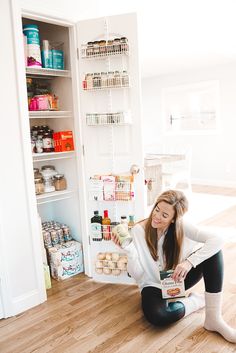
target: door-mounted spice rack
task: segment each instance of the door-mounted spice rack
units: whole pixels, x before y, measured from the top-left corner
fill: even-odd
[[[91,41],[86,44],[82,45],[81,51],[81,55],[83,59],[98,58],[103,58],[108,56],[125,55],[129,55],[129,47],[128,40],[125,36],[120,38],[116,38],[108,40],[103,39],[98,41],[94,41],[94,42]]]
[[[108,71],[110,72],[92,73],[86,73],[83,82],[83,90],[98,90],[110,88],[122,88],[129,87],[130,85],[130,80],[127,71]]]
[[[107,125],[122,125],[131,124],[130,114],[126,112],[118,112],[114,113],[90,113],[86,114],[86,123],[88,126]]]

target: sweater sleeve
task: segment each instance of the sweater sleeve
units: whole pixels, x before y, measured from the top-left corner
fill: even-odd
[[[214,255],[219,251],[222,249],[224,243],[223,238],[216,234],[210,232],[206,230],[193,226],[192,224],[184,223],[184,233],[186,237],[196,242],[203,243],[203,246],[201,247],[189,256],[187,258],[188,261],[195,267],[202,262]]]
[[[131,277],[135,279],[138,283],[140,281],[145,274],[145,272],[140,262],[138,252],[135,243],[136,243],[135,234],[135,228],[133,231],[133,241],[127,246],[123,249],[126,253],[128,257],[128,259],[127,270]]]

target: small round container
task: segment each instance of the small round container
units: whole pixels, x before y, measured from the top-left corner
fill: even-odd
[[[45,190],[44,188],[44,184],[42,178],[36,178],[34,179],[35,187],[35,194],[38,195],[43,194]]]
[[[65,190],[67,188],[67,184],[66,180],[64,176],[64,174],[56,174],[54,177],[54,182],[55,190],[58,191]]]

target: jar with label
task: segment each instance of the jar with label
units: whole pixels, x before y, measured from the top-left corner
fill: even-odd
[[[113,50],[115,53],[119,53],[121,48],[120,42],[120,38],[115,38],[113,42]]]
[[[109,71],[108,74],[107,83],[107,87],[113,87],[114,85],[114,71]]]
[[[99,43],[99,51],[101,56],[105,55],[106,53],[106,41],[104,40],[100,40]]]
[[[93,54],[94,56],[98,56],[99,54],[99,50],[100,50],[99,46],[99,42],[97,41],[95,41],[93,45]]]
[[[43,142],[42,135],[38,135],[37,139],[35,143],[36,151],[36,153],[43,153]]]
[[[93,54],[93,49],[94,51],[93,47],[94,49],[93,42],[89,42],[87,43],[86,56],[92,56]]]
[[[125,71],[122,71],[122,86],[127,87],[129,86],[129,77],[127,71],[123,70]]]
[[[43,152],[52,152],[53,150],[53,141],[51,132],[47,131],[45,131],[42,139],[43,141]]]
[[[115,71],[114,76],[114,86],[118,87],[122,86],[122,81],[121,76],[119,71]]]
[[[100,73],[94,73],[93,80],[93,88],[101,88],[101,77]]]
[[[93,88],[93,74],[91,73],[87,73],[85,78],[86,84],[86,89],[89,90]]]
[[[35,194],[38,195],[43,194],[44,192],[44,184],[42,178],[36,178],[34,179],[35,187]]]
[[[127,52],[128,50],[128,39],[126,37],[122,37],[120,38],[121,52]]]
[[[107,72],[101,72],[101,88],[106,88],[107,86]]]
[[[64,176],[64,174],[56,174],[54,177],[54,182],[55,190],[57,191],[61,191],[66,189],[67,188],[67,184],[66,180]]]
[[[113,40],[108,40],[107,43],[107,52],[108,54],[112,54],[113,52]]]

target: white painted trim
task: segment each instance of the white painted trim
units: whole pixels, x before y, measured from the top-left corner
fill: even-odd
[[[32,164],[32,154],[30,144],[30,136],[24,133],[29,130],[29,120],[27,102],[26,82],[23,45],[20,40],[22,31],[21,20],[21,11],[17,0],[11,0],[12,23],[14,36],[14,48],[16,71],[16,78],[18,94],[18,99],[17,103],[18,107],[20,120],[19,122],[22,139],[22,152],[24,160],[25,180],[27,186],[26,193],[27,196],[29,228],[31,229],[32,239],[32,251],[34,255],[35,262],[34,262],[37,279],[38,293],[38,299],[35,303],[35,305],[40,303],[46,300],[46,292],[44,279],[43,262],[41,253],[40,230],[38,221],[36,200],[35,195],[34,182]]]
[[[70,27],[74,26],[74,23],[64,19],[57,17],[52,17],[45,14],[32,11],[32,12],[22,8],[21,10],[22,16],[25,18],[29,18],[38,21],[46,22],[52,24],[59,25],[63,26]]]
[[[40,304],[39,301],[39,294],[38,290],[33,290],[29,292],[28,292],[25,294],[14,298],[13,302],[12,303],[12,312],[16,315],[29,309]]]
[[[80,176],[78,181],[79,199],[80,212],[81,226],[83,249],[84,265],[84,270],[86,275],[92,277],[91,258],[91,248],[89,244],[89,231],[87,203],[86,192],[86,187],[84,171],[85,169],[84,165],[83,146],[82,124],[82,120],[81,113],[79,107],[79,102],[78,98],[80,94],[78,62],[76,52],[76,48],[78,47],[77,38],[77,26],[72,27],[74,28],[70,28],[69,34],[70,42],[70,50],[72,78],[73,95],[74,123],[74,127],[77,132],[78,136],[78,144],[76,148],[77,154],[77,170],[79,171],[78,175]]]

